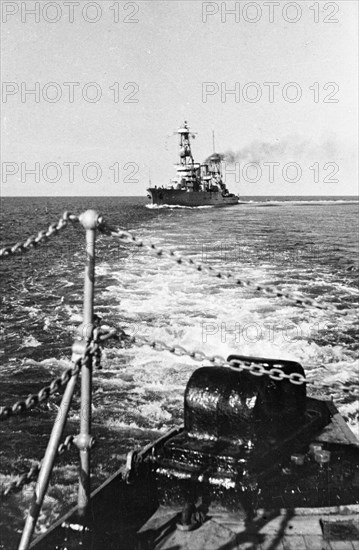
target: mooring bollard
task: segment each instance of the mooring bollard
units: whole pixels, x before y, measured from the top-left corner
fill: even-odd
[[[90,449],[92,444],[91,429],[91,405],[92,383],[92,358],[87,358],[83,363],[81,373],[81,395],[80,418],[80,434],[76,437],[74,441],[80,452],[80,468],[78,498],[78,507],[80,516],[85,515],[90,497]],[[88,210],[80,216],[80,222],[86,230],[86,260],[84,290],[83,319],[83,324],[80,328],[81,332],[81,338],[84,348],[85,348],[91,337],[93,332],[93,314],[94,294],[95,272],[95,249],[96,229],[99,217],[96,211],[92,210]]]

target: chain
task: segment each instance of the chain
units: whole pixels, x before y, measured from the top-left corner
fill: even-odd
[[[57,451],[57,455],[61,456],[65,452],[70,450],[72,446],[74,441],[74,436],[72,435],[70,435],[65,438],[64,442],[60,444]]]
[[[330,390],[334,393],[340,390],[354,398],[359,399],[359,384],[354,384],[346,385],[340,382],[336,382],[330,383],[307,380],[306,377],[299,373],[285,374],[281,367],[274,367],[268,370],[269,364],[264,363],[263,366],[250,361],[236,360],[226,361],[221,355],[209,355],[199,350],[188,350],[184,347],[179,345],[169,345],[162,341],[158,340],[151,340],[141,336],[129,336],[122,330],[108,329],[106,335],[103,339],[113,338],[119,341],[122,346],[130,344],[135,344],[140,347],[147,346],[157,351],[167,351],[177,356],[186,356],[197,362],[207,361],[211,363],[215,366],[222,366],[237,371],[247,371],[254,376],[268,375],[272,380],[280,381],[285,379],[295,385],[300,385],[305,384],[317,389],[325,389]]]
[[[69,222],[73,223],[79,221],[79,217],[75,215],[68,212],[64,212],[64,213],[57,223],[51,224],[46,231],[41,231],[37,233],[37,235],[30,236],[25,242],[18,242],[12,246],[6,247],[0,249],[0,257],[8,257],[17,253],[22,253],[26,252],[31,249],[48,240],[51,236],[56,235],[63,229],[67,226]]]
[[[301,297],[285,292],[277,290],[267,285],[260,285],[246,279],[241,279],[232,273],[228,272],[224,273],[217,271],[215,268],[198,263],[190,258],[184,258],[172,250],[167,251],[148,241],[139,239],[131,233],[122,229],[109,226],[100,217],[99,222],[99,230],[108,235],[119,238],[122,242],[129,242],[134,244],[138,247],[143,247],[155,253],[158,258],[167,257],[171,259],[180,265],[187,265],[198,271],[206,272],[219,279],[230,279],[234,281],[237,286],[248,287],[272,296],[285,299],[295,305],[302,307],[311,307],[322,310],[344,314],[344,312],[328,304],[319,304],[315,299]]]
[[[74,367],[72,367],[63,372],[61,376],[53,380],[49,385],[44,387],[36,394],[31,394],[24,400],[20,400],[11,406],[4,406],[0,407],[0,420],[2,420],[29,410],[41,403],[46,401],[53,395],[62,389],[69,381],[71,377],[76,375],[80,372],[82,360],[80,357],[75,363]]]
[[[40,470],[41,465],[40,461],[32,466],[28,472],[20,475],[18,479],[11,481],[6,487],[2,487],[1,492],[1,497],[6,497],[13,493],[19,492],[24,486],[30,483],[36,479],[38,475]]]
[[[2,487],[0,493],[1,497],[6,497],[13,493],[19,492],[24,486],[30,483],[36,479],[39,473],[43,461],[39,461],[31,467],[29,471],[21,475],[15,480],[11,481],[6,487]],[[65,438],[64,442],[60,444],[57,450],[57,455],[62,455],[65,451],[69,451],[73,444],[74,436],[70,435]]]
[[[86,346],[82,354],[76,354],[73,360],[75,365],[64,371],[62,375],[52,381],[49,385],[42,388],[38,393],[29,395],[26,400],[20,400],[11,406],[4,406],[0,407],[0,420],[4,420],[13,416],[29,410],[41,403],[46,401],[66,385],[72,377],[78,374],[84,361],[88,359],[94,360],[95,366],[98,366],[101,350],[99,344],[99,332],[96,328],[93,332],[91,339]]]
[[[226,361],[221,355],[208,355],[199,350],[190,351],[183,347],[178,345],[168,345],[161,341],[153,340],[149,340],[144,337],[136,336],[131,339],[133,343],[139,346],[148,346],[158,351],[167,351],[177,356],[186,356],[198,362],[208,361],[214,365],[228,368],[237,371],[247,371],[254,376],[261,376],[266,375],[273,380],[277,381],[286,380],[295,385],[300,385],[305,384],[314,388],[330,390],[334,392],[339,390],[355,398],[359,398],[359,384],[344,385],[343,383],[339,382],[330,383],[314,381],[309,381],[300,373],[285,374],[281,368],[275,367],[269,369],[250,361],[237,360]]]

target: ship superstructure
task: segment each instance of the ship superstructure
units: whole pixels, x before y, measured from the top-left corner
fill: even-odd
[[[176,169],[176,175],[166,187],[150,186],[147,190],[152,203],[157,205],[200,206],[210,205],[217,206],[233,205],[238,203],[238,196],[229,192],[224,182],[221,163],[222,159],[221,155],[215,152],[201,164],[194,161],[191,146],[191,138],[194,137],[185,121],[182,127],[178,129],[177,133],[179,137],[179,162],[175,165]]]

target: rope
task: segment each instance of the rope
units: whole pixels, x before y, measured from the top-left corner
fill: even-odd
[[[6,497],[13,493],[19,492],[22,488],[36,479],[39,473],[43,461],[39,461],[31,467],[29,471],[19,476],[18,479],[11,481],[6,487],[2,486],[0,493],[1,497]],[[74,435],[70,435],[65,438],[64,442],[60,444],[57,450],[57,455],[62,455],[65,451],[69,451],[73,445],[74,439]]]
[[[148,346],[158,351],[167,351],[177,356],[186,356],[197,362],[207,361],[211,363],[215,366],[219,366],[238,371],[246,371],[255,376],[260,376],[267,375],[274,381],[286,380],[295,385],[300,385],[305,384],[316,389],[325,389],[334,393],[340,390],[345,393],[356,399],[359,399],[359,383],[346,385],[340,382],[329,383],[314,381],[309,381],[300,373],[285,374],[281,368],[275,367],[268,369],[269,364],[263,363],[263,366],[250,361],[237,360],[226,361],[221,355],[208,355],[199,350],[190,351],[182,346],[176,345],[168,345],[162,341],[156,340],[150,340],[142,336],[130,337],[121,331],[123,333],[118,338],[122,342],[128,342],[129,340],[133,343],[141,347]]]
[[[47,241],[51,237],[56,235],[63,229],[67,226],[69,222],[73,223],[79,221],[79,217],[75,215],[68,212],[64,212],[64,213],[57,223],[51,224],[46,231],[41,231],[37,233],[37,235],[30,236],[25,242],[18,242],[12,246],[6,247],[0,249],[0,257],[8,257],[18,253],[24,253],[37,246]]]
[[[285,299],[294,305],[302,307],[312,307],[321,310],[344,314],[346,313],[333,306],[326,304],[319,304],[315,299],[301,297],[285,292],[277,290],[267,285],[260,285],[246,279],[241,279],[229,272],[223,273],[210,266],[204,265],[196,262],[190,258],[184,258],[172,250],[168,251],[161,248],[149,241],[139,239],[130,232],[117,228],[111,227],[100,218],[98,227],[101,232],[107,235],[119,238],[121,241],[134,244],[138,247],[143,247],[155,253],[158,258],[167,257],[171,259],[180,265],[186,265],[198,271],[207,273],[219,279],[229,279],[233,281],[239,286],[252,288],[256,291],[259,291],[276,297]]]

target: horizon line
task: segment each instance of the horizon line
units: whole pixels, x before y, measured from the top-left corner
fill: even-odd
[[[141,198],[146,199],[146,196],[142,195],[2,195],[0,199],[13,198],[45,198],[49,199],[66,198]],[[358,198],[359,201],[359,195],[351,195],[347,194],[335,195],[289,195],[270,194],[266,195],[240,195],[239,199],[243,198],[252,197],[295,197],[299,198],[320,197],[343,197]]]

